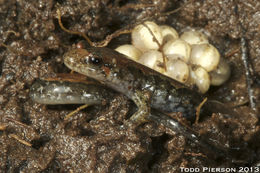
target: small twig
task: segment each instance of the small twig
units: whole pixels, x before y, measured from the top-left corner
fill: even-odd
[[[162,49],[162,45],[159,43],[158,39],[157,39],[152,31],[147,24],[143,23],[141,24],[143,25],[147,28],[149,32],[152,36],[153,38],[153,42],[154,40],[157,45],[158,45],[160,51]],[[167,72],[166,63],[166,58],[163,52],[164,51],[161,51],[163,55],[163,67],[165,71],[166,72]]]
[[[21,36],[20,35],[20,33],[13,30],[8,30],[7,33],[9,37],[9,34],[13,34],[17,37]]]
[[[18,54],[16,50],[15,50],[10,46],[9,46],[4,43],[0,43],[0,47],[4,47],[11,51],[12,52]],[[11,34],[13,34],[17,37],[21,36],[19,35],[21,34],[12,30],[9,30],[5,33],[7,33],[7,37]]]
[[[207,100],[207,96],[206,99],[205,97],[201,103],[200,103],[196,109],[196,117],[195,124],[198,124],[199,119],[200,115],[200,112],[202,107],[205,103]]]
[[[246,76],[247,90],[248,91],[249,101],[251,109],[256,110],[256,99],[254,95],[254,89],[253,91],[252,86],[254,83],[252,76],[254,75],[254,71],[252,67],[249,62],[248,54],[247,43],[246,39],[243,37],[241,37],[241,51],[242,57],[241,57],[245,68],[246,74],[245,72]]]
[[[235,49],[234,49],[228,52],[223,56],[226,58],[232,56],[236,53],[240,51],[240,47]]]
[[[11,118],[5,118],[6,120],[14,122],[16,124],[27,128],[31,126],[29,126],[21,122]]]
[[[160,49],[161,45],[156,37],[150,28],[146,23],[142,23],[142,25],[143,25],[147,28],[149,32],[153,37],[153,42],[154,40]]]
[[[11,52],[16,53],[18,52],[12,48],[12,47],[7,45],[3,43],[0,43],[0,47],[4,47],[11,51]]]
[[[198,157],[198,156],[202,157],[207,158],[207,156],[201,153],[196,153],[188,152],[183,153],[186,155],[190,155],[194,157]]]
[[[79,112],[79,111],[84,109],[90,105],[86,104],[84,105],[83,105],[79,107],[75,110],[71,112],[65,116],[64,120],[67,120],[75,114]]]
[[[132,32],[132,29],[130,29],[124,28],[120,29],[111,34],[107,36],[106,36],[105,40],[104,40],[100,42],[93,43],[95,47],[104,47],[108,45],[108,44],[112,39],[117,37],[121,35],[122,34],[127,34]]]
[[[73,31],[66,28],[64,26],[62,23],[61,18],[61,13],[59,9],[57,9],[58,22],[62,30],[63,30],[68,33],[78,35],[84,38],[88,42],[90,46],[95,47],[105,47],[113,38],[117,37],[122,34],[127,34],[132,32],[132,30],[133,24],[130,24],[126,27],[118,30],[111,34],[107,36],[106,36],[105,40],[98,42],[92,42],[86,34],[78,31]],[[158,16],[166,16],[170,15],[179,11],[187,5],[193,1],[194,0],[191,0],[187,2],[187,3],[180,7],[174,10],[164,13],[163,13]],[[142,23],[147,20],[149,20],[157,16],[150,16],[148,17],[143,19],[135,23],[134,26],[135,26]],[[149,6],[155,6],[153,5],[146,5]],[[165,69],[166,71],[166,66]],[[165,61],[165,59],[163,60]],[[163,63],[165,64],[165,62]]]
[[[59,9],[57,9],[58,20],[59,26],[60,24],[61,29],[68,33],[81,36],[82,37],[88,42],[90,46],[95,47],[103,47],[107,46],[107,45],[113,38],[117,37],[122,34],[124,34],[131,33],[132,29],[125,29],[125,28],[118,30],[112,34],[108,35],[105,40],[104,40],[100,42],[92,42],[86,34],[82,32],[69,30],[70,29],[65,28],[63,24],[62,25],[61,17],[61,13]]]
[[[19,142],[27,146],[31,147],[32,145],[32,144],[22,139],[16,135],[14,134],[10,134],[9,136],[15,139]]]
[[[256,111],[256,98],[254,95],[254,91],[252,88],[254,81],[252,77],[254,76],[254,71],[252,65],[249,60],[249,57],[247,41],[245,37],[246,31],[242,22],[244,20],[239,20],[240,22],[240,26],[242,31],[242,35],[240,40],[241,50],[241,58],[243,62],[245,70],[246,80],[248,94],[250,106],[252,110]],[[238,19],[243,17],[242,16],[241,17],[239,12],[238,14],[238,10],[236,11],[238,18]],[[236,6],[237,8],[239,7],[237,6]]]
[[[66,29],[62,23],[61,18],[61,13],[59,9],[57,9],[57,12],[56,10],[58,17],[58,22],[62,30],[64,30],[64,31],[69,33],[72,34],[78,35],[81,36],[86,39],[88,43],[89,43],[92,47],[93,43],[85,34],[81,32],[68,30],[67,27]]]

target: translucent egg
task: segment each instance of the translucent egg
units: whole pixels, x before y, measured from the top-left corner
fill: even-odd
[[[142,55],[141,55],[138,61],[140,63],[151,68],[154,68],[155,64],[158,59],[162,59],[163,56],[162,53],[156,50],[151,50],[146,52]]]
[[[136,61],[137,61],[142,54],[142,52],[138,49],[132,45],[128,44],[124,44],[126,45],[122,45],[116,48],[115,50],[118,52],[123,54]]]
[[[166,25],[162,25],[161,27],[160,25],[162,35],[163,37],[163,44],[164,44],[171,40],[175,40],[179,38],[179,36],[177,32],[174,28],[171,27]]]
[[[206,35],[198,31],[192,30],[188,30],[190,31],[183,32],[183,34],[179,37],[183,40],[192,45],[195,44],[203,44],[208,43],[208,39]]]
[[[231,70],[230,72],[230,67],[226,61],[224,60],[226,59],[220,58],[220,61],[217,67],[218,68],[213,71],[209,73],[211,78],[211,85],[219,86],[220,85],[227,81],[230,76]]]
[[[191,52],[191,48],[189,44],[184,41],[180,39],[176,39],[178,40],[171,40],[164,45],[163,47],[163,51],[164,55],[167,55],[165,56],[169,57],[177,55],[180,57],[182,57],[184,62],[188,62],[190,57]]]
[[[217,49],[213,46],[209,44],[202,44],[198,45],[192,45],[191,55],[190,58],[190,62],[193,64],[198,65],[202,67],[209,72],[217,68],[217,66],[219,63],[220,55]]]
[[[167,72],[164,74],[182,83],[184,83],[188,80],[189,76],[189,69],[188,65],[184,62],[180,60],[169,60],[166,65],[167,69]]]
[[[190,80],[194,82],[198,88],[201,93],[206,93],[208,90],[210,86],[210,78],[208,73],[205,69],[201,67],[196,67],[198,68],[191,69],[190,74],[190,78],[191,78]]]
[[[147,27],[142,24],[138,25],[133,29],[132,34],[132,43],[135,47],[139,49],[143,52],[153,49],[154,50],[158,50],[160,45],[162,44],[163,36],[162,38],[161,30],[159,26],[153,22],[148,21],[144,23],[149,27],[153,34],[153,36],[150,32]],[[154,36],[158,42],[158,43],[155,41]],[[159,46],[158,44],[159,42]]]

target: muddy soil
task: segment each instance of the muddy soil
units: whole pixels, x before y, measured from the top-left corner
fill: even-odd
[[[256,0],[194,0],[188,1],[166,0],[131,0],[127,1],[119,0],[112,1],[104,0],[94,1],[80,0],[66,1],[56,0],[0,0],[0,146],[0,172],[181,172],[180,167],[192,168],[213,167],[230,168],[249,167],[255,168],[260,165],[260,146],[259,115],[250,106],[246,80],[246,71],[242,59],[240,39],[244,38],[247,42],[248,60],[253,67],[254,73],[251,77],[253,82],[252,87],[257,109],[259,109],[260,43],[260,2]],[[160,24],[166,24],[176,28],[179,32],[188,27],[192,27],[202,29],[210,34],[210,42],[219,49],[223,57],[227,59],[232,69],[231,79],[220,87],[211,88],[207,95],[217,99],[226,104],[228,108],[238,112],[238,116],[229,116],[218,113],[206,116],[197,124],[193,124],[180,119],[186,125],[219,148],[225,148],[229,153],[227,157],[221,157],[217,158],[204,152],[205,150],[181,134],[176,133],[163,125],[152,121],[139,126],[132,125],[127,128],[121,128],[132,109],[130,102],[120,96],[114,98],[109,105],[91,106],[78,113],[69,121],[63,121],[64,116],[78,107],[78,105],[47,106],[35,103],[29,98],[29,89],[33,82],[39,78],[55,76],[56,73],[68,73],[69,69],[63,65],[62,55],[78,42],[86,43],[82,37],[69,34],[63,31],[58,24],[56,9],[61,11],[63,24],[71,30],[83,32],[89,36],[92,41],[101,41],[108,35],[122,28],[131,28],[137,23],[148,19]],[[130,36],[126,34],[113,39],[107,47],[114,48],[121,44],[130,42]],[[170,11],[182,7],[176,14],[164,15]]]

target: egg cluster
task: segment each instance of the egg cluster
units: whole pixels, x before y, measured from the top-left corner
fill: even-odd
[[[132,44],[121,45],[115,50],[140,63],[149,67],[182,83],[189,85],[196,85],[201,93],[206,93],[211,84],[217,86],[222,84],[230,77],[230,68],[225,59],[221,58],[219,52],[214,46],[210,44],[206,35],[198,31],[191,29],[183,32],[180,36],[174,28],[165,25],[159,26],[155,22],[146,21],[146,22],[135,27],[132,32]],[[165,61],[166,71],[164,67],[164,57]]]

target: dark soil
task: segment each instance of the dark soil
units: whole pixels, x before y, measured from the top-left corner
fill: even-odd
[[[243,36],[247,42],[249,62],[253,65],[254,73],[251,77],[255,82],[252,87],[257,109],[259,109],[260,85],[260,1],[254,0],[194,0],[187,4],[188,1],[166,0],[131,0],[127,1],[119,0],[112,1],[106,0],[91,1],[83,0],[64,1],[58,0],[0,0],[0,43],[4,44],[0,48],[0,172],[166,172],[181,172],[180,167],[198,168],[207,167],[226,167],[231,168],[260,166],[260,146],[259,115],[250,108],[246,82],[246,72],[241,57],[240,40]],[[62,118],[78,106],[49,106],[33,103],[28,94],[30,86],[38,78],[54,76],[59,72],[65,73],[70,71],[63,65],[62,55],[75,44],[84,40],[82,37],[66,33],[59,27],[56,12],[57,8],[61,10],[63,24],[69,29],[86,33],[94,41],[101,41],[108,35],[124,27],[131,28],[137,23],[149,18],[159,24],[167,24],[176,28],[179,32],[188,27],[193,27],[202,29],[210,34],[210,42],[219,49],[223,57],[227,59],[232,69],[232,74],[230,80],[222,86],[211,88],[208,95],[226,104],[228,108],[233,109],[238,112],[238,116],[228,116],[217,113],[208,116],[200,120],[198,124],[189,125],[191,129],[198,132],[203,138],[209,140],[217,146],[229,149],[232,157],[215,158],[203,152],[203,148],[196,146],[194,142],[155,122],[149,122],[137,127],[133,125],[128,128],[121,128],[131,108],[129,101],[118,96],[107,106],[93,106],[79,112],[71,121],[65,122]],[[112,40],[108,47],[113,48],[119,45],[130,41],[130,35],[122,35]],[[162,15],[166,12],[179,8],[183,8],[176,13],[169,15]]]

